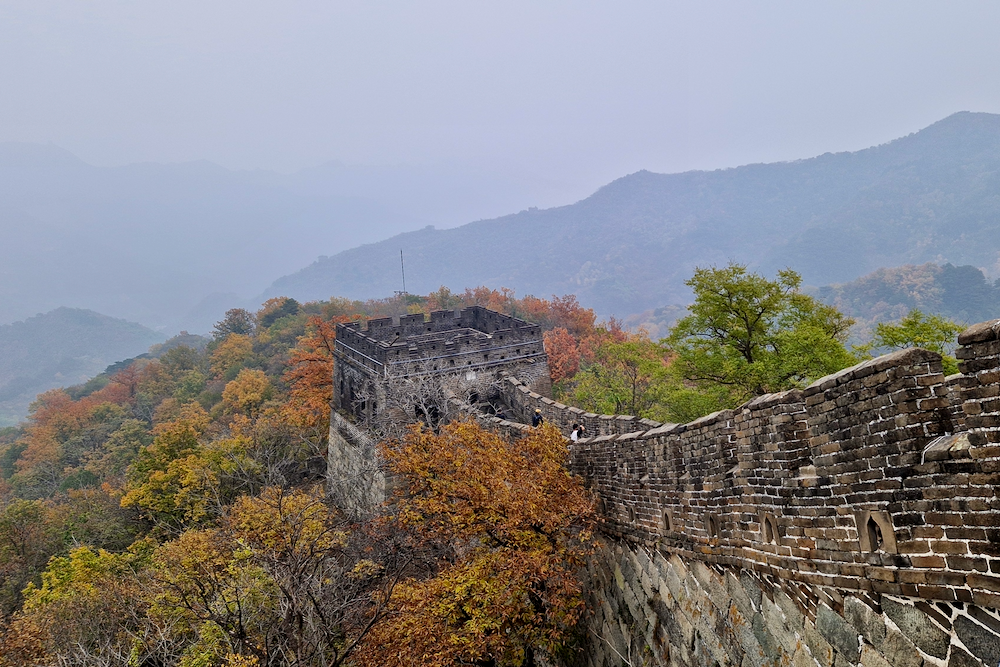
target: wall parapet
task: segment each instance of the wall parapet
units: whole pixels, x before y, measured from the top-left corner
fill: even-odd
[[[796,600],[807,611],[823,603],[837,609],[845,592],[892,595],[1000,608],[1000,349],[1000,319],[971,327],[959,339],[960,376],[943,377],[940,355],[921,349],[907,349],[873,359],[820,379],[805,388],[757,398],[733,410],[716,413],[687,424],[662,424],[626,417],[590,414],[543,397],[508,379],[505,396],[514,418],[524,420],[535,408],[566,432],[573,422],[585,423],[592,436],[571,444],[571,469],[585,479],[601,500],[607,534],[678,556],[747,569],[780,580],[797,581],[820,593]]]

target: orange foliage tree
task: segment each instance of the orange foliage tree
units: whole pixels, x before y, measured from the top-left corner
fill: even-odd
[[[543,338],[545,350],[547,355],[552,382],[556,383],[575,375],[579,369],[580,361],[579,347],[575,338],[563,327],[559,327],[544,333]]]
[[[440,434],[414,427],[401,443],[383,445],[383,454],[402,483],[394,508],[394,524],[410,530],[417,542],[432,546],[440,556],[430,572],[401,581],[389,601],[391,615],[372,630],[358,657],[364,665],[531,665],[538,650],[553,655],[565,650],[584,607],[577,573],[590,549],[589,539],[597,518],[592,500],[578,479],[565,470],[567,451],[563,437],[553,426],[537,429],[518,441],[510,441],[471,422],[456,422],[443,427]]]
[[[289,398],[285,409],[292,422],[308,427],[319,428],[325,431],[328,426],[329,414],[333,383],[333,352],[337,323],[350,321],[353,317],[346,315],[338,315],[328,319],[318,316],[310,316],[306,335],[300,338],[296,347],[291,352],[287,368],[282,379],[289,387]]]

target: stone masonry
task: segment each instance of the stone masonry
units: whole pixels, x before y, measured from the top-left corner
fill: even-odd
[[[337,325],[334,352],[334,384],[328,452],[327,471],[330,492],[340,507],[354,514],[364,514],[381,503],[391,482],[384,476],[373,435],[385,437],[384,425],[398,426],[421,421],[434,424],[459,412],[484,408],[498,394],[506,376],[545,394],[550,388],[549,371],[539,326],[478,306],[453,311],[435,311],[427,318],[418,314]]]
[[[959,336],[960,375],[944,378],[937,354],[915,348],[883,356],[818,380],[805,389],[760,397],[745,405],[684,424],[660,424],[625,416],[595,415],[556,403],[511,378],[504,387],[511,418],[521,420],[537,406],[549,421],[567,429],[574,422],[586,423],[592,436],[571,446],[571,468],[591,485],[602,506],[607,543],[589,570],[591,609],[583,665],[866,665],[1000,665],[1000,378],[1000,319],[974,326]]]
[[[478,385],[479,375],[493,376],[503,372],[519,378],[538,392],[547,393],[550,389],[548,367],[540,330],[537,325],[478,306],[473,306],[461,310],[432,312],[428,320],[421,314],[368,320],[365,329],[360,322],[337,324],[334,352],[335,359],[333,408],[365,420],[380,408],[379,396],[388,380],[422,377],[433,377],[445,383]]]

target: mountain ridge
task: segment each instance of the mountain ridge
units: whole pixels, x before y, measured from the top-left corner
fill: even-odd
[[[146,352],[152,344],[163,342],[164,336],[139,324],[101,314],[91,310],[61,307],[14,323],[0,326],[0,426],[14,425],[27,415],[28,407],[39,393],[61,386],[70,386],[87,380],[103,371],[109,364]]]
[[[91,165],[58,146],[11,142],[0,144],[0,305],[0,323],[16,321],[61,306],[88,308],[164,330],[207,331],[225,312],[214,307],[217,293],[235,294],[240,302],[264,290],[277,276],[295,270],[314,258],[405,230],[452,221],[470,211],[506,211],[516,203],[543,196],[547,186],[528,174],[507,178],[484,167],[465,169],[454,167],[322,165],[287,175],[265,170],[231,170],[206,160],[170,164],[147,162],[109,167]]]
[[[860,151],[833,153],[792,161],[666,175],[642,170],[619,178],[574,204],[543,210],[530,210],[445,230],[424,229],[346,250],[278,279],[262,296],[288,295],[303,300],[343,296],[368,299],[400,289],[399,250],[404,250],[408,288],[422,294],[443,285],[456,289],[479,284],[510,287],[523,294],[573,293],[604,315],[623,315],[686,300],[684,282],[696,266],[741,261],[767,273],[790,265],[813,284],[846,282],[881,267],[926,262],[972,264],[992,272],[1000,260],[1000,242],[991,235],[1000,217],[1000,203],[992,195],[1000,183],[1000,115],[959,112],[912,134]],[[949,238],[953,223],[964,227],[959,240]]]

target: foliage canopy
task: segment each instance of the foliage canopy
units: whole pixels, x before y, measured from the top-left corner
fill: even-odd
[[[788,268],[779,272],[775,281],[747,271],[747,266],[733,263],[723,268],[699,268],[686,284],[692,288],[695,298],[688,315],[676,323],[665,342],[674,356],[673,365],[682,379],[698,390],[725,389],[727,408],[736,405],[754,396],[801,386],[808,381],[851,365],[855,360],[844,344],[853,321],[834,308],[800,292],[801,276]]]
[[[414,660],[429,667],[462,664],[493,665],[530,665],[537,650],[553,654],[566,649],[584,606],[576,573],[587,553],[596,515],[592,498],[565,468],[568,454],[564,438],[554,427],[544,426],[517,440],[509,440],[468,421],[445,425],[439,434],[413,427],[403,442],[382,447],[385,456],[404,483],[396,500],[394,522],[411,532],[413,539],[438,555],[427,572],[402,580],[389,602],[393,614],[367,637],[360,656],[365,665],[409,665]]]

